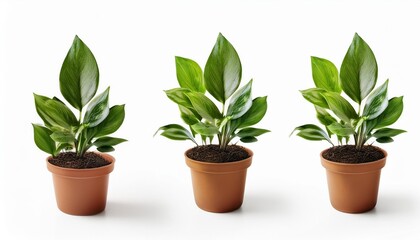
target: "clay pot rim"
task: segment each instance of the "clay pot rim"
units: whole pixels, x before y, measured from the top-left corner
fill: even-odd
[[[241,146],[242,147],[248,152],[249,156],[248,158],[241,160],[233,162],[221,163],[213,163],[200,161],[192,159],[187,156],[187,152],[191,150],[193,148],[190,148],[184,152],[184,156],[186,161],[186,163],[190,168],[196,170],[194,171],[206,172],[204,173],[224,174],[234,172],[242,171],[246,169],[250,166],[252,162],[253,154],[252,150],[249,149],[245,147]]]
[[[50,163],[49,159],[53,158],[50,156],[46,158],[47,168],[50,172],[57,175],[61,175],[62,177],[75,178],[91,178],[98,177],[109,174],[113,171],[115,162],[115,158],[111,155],[106,153],[97,152],[95,151],[94,153],[98,154],[105,158],[106,161],[110,162],[110,164],[101,167],[82,169],[67,168],[58,166],[55,165]]]
[[[385,150],[379,147],[375,146],[373,146],[384,153],[384,158],[370,162],[364,163],[342,163],[336,162],[326,159],[323,157],[323,153],[329,149],[325,149],[320,153],[321,163],[326,169],[330,171],[335,172],[346,174],[346,173],[351,174],[364,173],[378,171],[384,167],[385,165],[388,154]]]

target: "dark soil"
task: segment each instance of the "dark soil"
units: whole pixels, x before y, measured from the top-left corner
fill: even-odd
[[[66,168],[81,169],[95,168],[105,166],[110,164],[110,162],[106,161],[104,158],[97,154],[93,152],[89,152],[85,153],[83,157],[77,157],[76,153],[74,152],[63,152],[61,153],[55,157],[49,160],[50,163],[57,166]]]
[[[343,163],[364,163],[376,161],[381,159],[385,157],[384,153],[374,146],[368,145],[363,146],[360,150],[356,149],[355,145],[344,145],[340,146],[335,146],[325,151],[322,156],[326,159],[334,162]]]
[[[204,162],[216,163],[220,163],[233,162],[243,160],[249,157],[248,153],[243,147],[235,145],[231,145],[227,146],[226,150],[221,150],[219,145],[205,145],[199,146],[193,148],[185,154],[191,159]]]

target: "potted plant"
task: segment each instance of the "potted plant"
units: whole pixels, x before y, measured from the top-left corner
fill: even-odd
[[[43,151],[51,155],[46,161],[48,170],[52,172],[55,191],[58,208],[63,212],[74,215],[92,215],[105,210],[108,185],[108,178],[114,167],[115,159],[110,155],[103,152],[114,151],[114,146],[127,140],[111,137],[107,135],[114,133],[122,124],[125,114],[124,105],[117,105],[110,108],[108,103],[109,93],[109,87],[102,93],[95,97],[99,83],[99,70],[94,56],[90,50],[76,35],[73,43],[62,65],[59,80],[61,93],[68,103],[78,111],[78,118],[73,112],[63,101],[56,97],[50,98],[34,94],[36,110],[45,125],[33,124],[35,144]],[[87,152],[94,145],[99,152]]]
[[[196,62],[190,59],[179,57],[175,57],[176,71],[179,87],[165,91],[167,97],[178,105],[182,120],[188,125],[188,129],[178,124],[171,124],[160,127],[156,133],[161,132],[161,135],[173,140],[191,140],[196,146],[185,152],[186,163],[191,169],[194,194],[196,203],[201,209],[212,212],[229,212],[237,209],[242,205],[244,192],[247,168],[251,165],[253,154],[251,150],[232,143],[235,138],[244,143],[256,142],[258,136],[269,131],[268,130],[250,127],[262,119],[267,109],[267,102],[266,97],[251,98],[252,80],[240,88],[242,69],[240,60],[236,51],[229,41],[220,33],[204,68],[204,73]],[[214,102],[205,95],[206,91],[218,102]],[[212,144],[216,137],[219,144]],[[201,142],[201,146],[196,140],[197,135]]]
[[[296,131],[298,136],[308,140],[326,140],[333,146],[321,152],[321,164],[326,168],[330,199],[332,206],[339,211],[351,213],[357,213],[369,211],[376,206],[381,169],[385,164],[387,153],[382,149],[371,144],[375,141],[381,143],[388,143],[393,141],[393,137],[406,131],[390,128],[388,126],[396,122],[403,110],[403,97],[388,98],[388,79],[381,85],[375,88],[378,71],[376,59],[371,49],[365,41],[356,33],[343,61],[339,72],[333,63],[325,59],[315,57],[311,58],[313,80],[316,87],[301,91],[303,97],[314,105],[318,119],[326,130],[312,124],[303,125],[296,128],[292,133]],[[331,138],[334,134],[337,138],[338,145],[334,145]],[[353,138],[354,145],[349,145],[350,138]],[[352,105],[347,99],[354,101]],[[342,96],[342,90],[346,96]]]

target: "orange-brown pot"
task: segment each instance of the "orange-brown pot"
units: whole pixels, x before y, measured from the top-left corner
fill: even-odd
[[[382,148],[377,148],[384,153],[385,157],[379,160],[373,162],[357,164],[349,164],[339,163],[327,160],[322,157],[322,154],[325,150],[321,153],[321,163],[326,169],[330,200],[330,202],[334,208],[339,211],[349,213],[360,213],[368,211],[376,207],[380,179],[381,169],[385,166],[387,154]]]
[[[47,157],[47,168],[52,173],[57,205],[62,212],[73,215],[93,215],[101,212],[105,209],[107,196],[109,174],[113,171],[115,160],[110,154],[98,153],[107,161],[112,163],[103,167],[87,169],[75,169],[58,167],[50,163]]]
[[[192,149],[186,151],[185,155],[186,163],[191,169],[191,172],[195,201],[198,207],[206,211],[220,213],[233,211],[241,207],[243,200],[245,187],[247,168],[251,165],[253,154],[251,150],[245,148],[250,157],[241,161],[225,163],[209,163],[193,160],[187,157],[186,153]]]

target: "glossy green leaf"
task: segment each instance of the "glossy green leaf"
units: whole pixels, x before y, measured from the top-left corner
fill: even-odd
[[[161,133],[161,135],[173,140],[190,140],[197,144],[194,138],[190,132],[188,130],[181,126],[177,124],[168,124],[170,125],[166,125],[159,128],[154,135],[156,135],[159,131],[163,131]]]
[[[325,92],[327,93],[323,93],[323,95],[328,104],[329,108],[336,116],[342,120],[347,123],[351,123],[351,119],[358,119],[358,116],[351,104],[345,99],[337,93],[331,92]]]
[[[105,91],[93,99],[89,104],[86,111],[84,118],[84,123],[89,125],[89,127],[94,127],[101,123],[108,115],[109,113],[109,88],[110,90],[109,86]]]
[[[247,136],[247,137],[240,138],[240,141],[246,143],[251,143],[256,142],[259,140],[255,137],[251,136]]]
[[[239,131],[236,135],[237,136],[240,138],[251,137],[256,137],[268,132],[270,132],[270,131],[265,129],[255,128],[250,127],[248,128],[244,128]]]
[[[360,104],[364,98],[368,96],[370,92],[374,89],[377,80],[378,70],[377,63],[374,54],[366,42],[356,33],[342,63],[340,70],[340,80],[341,86],[344,91],[351,99]]]
[[[376,141],[380,143],[389,143],[394,141],[393,138],[389,137],[380,137],[382,138],[377,138]]]
[[[388,86],[388,79],[385,83],[373,91],[372,92],[368,97],[364,108],[363,115],[364,116],[369,120],[373,119],[377,117],[387,108],[388,104],[387,90]]]
[[[99,82],[99,70],[94,56],[88,47],[76,35],[75,37],[73,43],[67,54],[67,55],[62,65],[60,73],[60,90],[65,99],[76,109],[80,110],[95,96]]]
[[[325,90],[339,93],[341,92],[341,88],[339,84],[338,70],[337,69],[335,65],[331,62],[329,60],[312,56],[311,58],[312,72],[312,76],[315,84],[317,88],[325,89]]]
[[[298,131],[297,135],[307,140],[319,141],[324,140],[328,141],[329,143],[333,144],[327,133],[324,130],[317,126],[312,124],[307,124],[295,128],[290,135],[291,135],[296,131]]]
[[[232,124],[237,126],[237,128],[243,128],[254,125],[261,121],[261,120],[264,116],[266,114],[267,108],[267,96],[263,97],[258,97],[253,100],[251,107],[246,113],[239,118],[234,120],[232,120]]]
[[[122,124],[124,120],[125,116],[125,105],[115,105],[109,109],[109,113],[107,117],[98,125],[92,128],[88,128],[87,130],[89,135],[93,137],[99,137],[111,134],[118,130]]]
[[[353,128],[352,127],[347,125],[343,125],[337,122],[336,122],[327,126],[328,130],[332,132],[332,133],[337,135],[341,137],[345,137],[353,135],[355,133]]]
[[[316,113],[317,118],[320,122],[322,124],[325,126],[327,126],[337,122],[337,120],[332,116],[323,108],[316,106],[315,107],[316,111],[317,115]]]
[[[250,80],[247,84],[234,93],[231,98],[230,101],[227,112],[227,116],[231,116],[233,118],[231,119],[236,119],[244,115],[251,107],[253,102],[251,96],[252,84],[252,80]]]
[[[368,122],[368,125],[372,125],[372,129],[377,129],[385,127],[391,125],[397,121],[401,115],[403,110],[403,98],[402,96],[400,97],[395,97],[389,100],[387,108],[376,118]]]
[[[49,154],[54,155],[55,155],[56,147],[55,142],[51,139],[50,135],[52,134],[52,131],[45,127],[34,124],[31,125],[33,125],[34,133],[34,139],[35,143],[39,149]]]
[[[396,136],[402,133],[403,133],[407,132],[405,130],[389,128],[383,128],[378,130],[372,135],[376,138],[391,137],[392,137]]]
[[[66,131],[67,132],[61,131],[54,131],[50,136],[55,142],[62,143],[71,143],[75,142],[75,138],[76,139],[74,134],[70,132]]]
[[[175,89],[166,90],[165,92],[168,98],[177,104],[188,108],[192,108],[192,106],[191,102],[187,96],[186,94],[192,92],[188,89],[184,88],[173,88]]]
[[[204,94],[196,92],[191,92],[186,94],[190,100],[193,107],[196,112],[202,117],[207,120],[213,123],[215,119],[219,119],[223,117],[216,105],[207,97]]]
[[[34,94],[36,110],[38,114],[44,122],[46,126],[54,126],[69,129],[73,126],[77,126],[79,124],[73,112],[65,105],[61,102],[41,95]]]
[[[189,125],[193,125],[197,123],[201,120],[201,116],[192,109],[187,108],[183,106],[179,105],[180,113],[181,113],[181,117],[185,123]]]
[[[204,80],[206,89],[215,99],[224,104],[229,97],[233,94],[240,85],[242,70],[240,59],[236,51],[229,41],[220,33],[205,66],[204,73]]]
[[[181,88],[185,88],[194,91],[204,93],[206,90],[204,84],[203,74],[202,70],[198,64],[194,61],[190,59],[179,57],[175,57],[176,67],[176,71],[178,82]]]
[[[114,146],[126,141],[127,141],[126,139],[110,137],[101,137],[103,138],[99,138],[92,144],[99,148],[100,147],[110,146]]]
[[[73,149],[74,147],[74,145],[69,143],[59,143],[57,146],[57,148],[55,154],[56,156],[60,151],[64,150],[68,150],[69,151]]]
[[[301,90],[300,91],[301,93],[304,98],[313,104],[322,108],[329,108],[328,104],[322,94],[326,92],[326,90],[319,88],[309,88],[311,89]]]
[[[96,149],[100,152],[111,152],[115,150],[112,146],[101,146],[103,147],[99,147]]]
[[[219,133],[219,129],[215,126],[211,124],[207,123],[199,122],[191,126],[193,130],[197,133],[201,135],[207,136],[211,136],[215,135]]]

